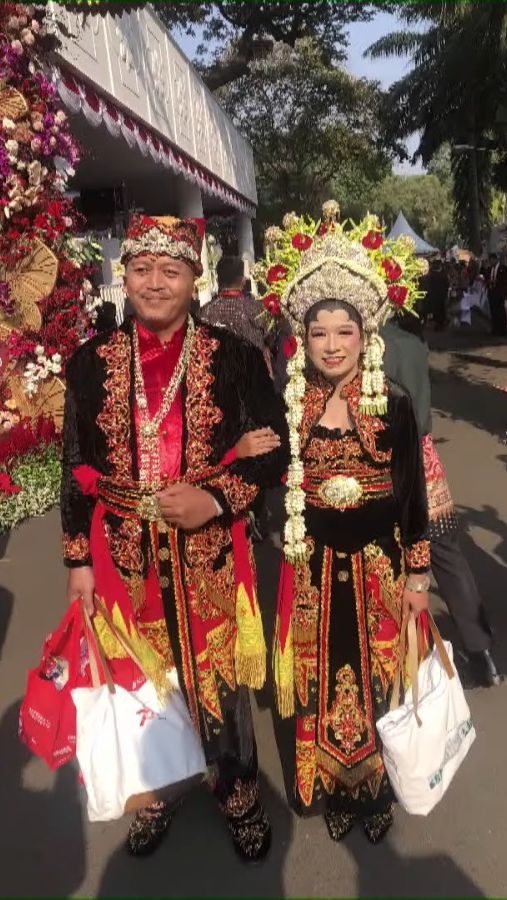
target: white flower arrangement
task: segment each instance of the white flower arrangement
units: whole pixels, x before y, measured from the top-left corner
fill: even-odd
[[[51,356],[46,356],[45,348],[40,344],[35,348],[36,362],[27,363],[23,376],[25,383],[25,388],[27,395],[31,397],[37,394],[41,382],[45,380],[51,375],[57,375],[61,373],[62,369],[62,359],[60,354],[56,353]]]
[[[293,563],[303,562],[307,553],[307,546],[305,540],[306,533],[304,516],[305,508],[305,493],[303,487],[304,469],[300,454],[300,427],[303,415],[303,403],[306,387],[304,372],[305,364],[305,353],[303,340],[296,337],[297,348],[293,356],[288,360],[287,371],[289,379],[284,395],[287,411],[287,420],[289,428],[289,439],[291,458],[288,470],[286,499],[285,504],[287,515],[284,533],[284,553],[287,560]]]
[[[21,488],[21,492],[13,495],[0,495],[0,533],[18,526],[23,520],[35,516],[40,516],[58,503],[59,497],[61,477],[61,465],[58,448],[53,445],[45,449],[42,454],[30,453],[12,468],[12,481]]]

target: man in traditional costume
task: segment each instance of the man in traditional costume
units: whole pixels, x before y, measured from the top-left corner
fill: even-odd
[[[76,353],[68,366],[64,430],[62,513],[65,564],[69,569],[68,600],[81,597],[90,611],[98,597],[159,690],[163,690],[167,671],[175,667],[193,724],[201,737],[216,795],[225,814],[236,850],[246,862],[261,858],[269,849],[270,827],[259,800],[256,752],[247,687],[260,688],[264,681],[266,651],[256,593],[255,572],[244,516],[262,488],[278,482],[285,466],[285,454],[280,445],[251,459],[238,458],[231,450],[240,436],[251,429],[269,429],[282,436],[285,423],[262,357],[255,348],[225,331],[195,322],[189,314],[195,279],[201,275],[201,236],[194,220],[138,215],[132,219],[122,250],[127,295],[134,312],[120,327],[95,336]],[[129,830],[128,848],[132,854],[145,854],[156,848],[171,820],[171,809],[161,802],[137,814]],[[98,613],[94,622],[115,681],[131,691],[144,677],[107,626],[107,618]]]
[[[399,304],[410,308],[418,300],[417,279],[421,271],[409,244],[385,240],[374,216],[353,227],[339,224],[337,203],[330,202],[324,206],[322,223],[290,214],[284,218],[284,230],[272,229],[264,265],[265,305],[281,309],[289,319],[295,336],[287,344],[289,380],[285,392],[291,453],[287,482],[285,545],[278,604],[274,659],[277,701],[282,716],[296,714],[296,796],[302,814],[323,812],[331,838],[339,842],[358,821],[373,844],[382,839],[392,823],[392,790],[384,766],[375,721],[387,711],[399,659],[400,628],[403,616],[425,610],[428,604],[429,569],[428,516],[419,436],[410,398],[398,387],[385,383],[382,367],[383,343],[377,329]]]

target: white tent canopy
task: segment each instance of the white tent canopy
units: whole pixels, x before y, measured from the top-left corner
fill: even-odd
[[[402,211],[400,211],[396,221],[388,236],[389,239],[396,239],[403,235],[408,236],[414,240],[416,245],[416,254],[421,255],[436,253],[438,253],[438,249],[434,247],[417,235],[407,221]]]

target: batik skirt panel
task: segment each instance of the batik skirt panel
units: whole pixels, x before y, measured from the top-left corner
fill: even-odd
[[[405,581],[403,555],[395,529],[392,535],[370,543],[357,552],[350,553],[313,543],[309,564],[300,570],[296,578],[293,624],[296,692],[296,794],[302,814],[318,813],[330,808],[365,816],[384,809],[394,798],[385,772],[375,722],[387,709],[397,664],[402,598]]]

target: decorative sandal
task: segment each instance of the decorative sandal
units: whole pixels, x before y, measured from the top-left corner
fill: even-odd
[[[166,834],[171,824],[175,807],[162,802],[157,802],[138,812],[135,816],[130,825],[126,842],[126,848],[128,853],[133,856],[148,856],[156,850]]]
[[[331,839],[336,842],[341,842],[352,829],[356,822],[356,816],[350,813],[328,810],[324,813],[324,817]]]
[[[393,824],[393,810],[391,806],[388,810],[365,818],[362,823],[365,834],[371,844],[377,844],[381,842]]]
[[[258,863],[267,856],[271,845],[271,826],[259,799],[258,786],[256,782],[244,782],[238,779],[235,784],[234,791],[222,806],[235,851],[243,862],[250,864]]]

